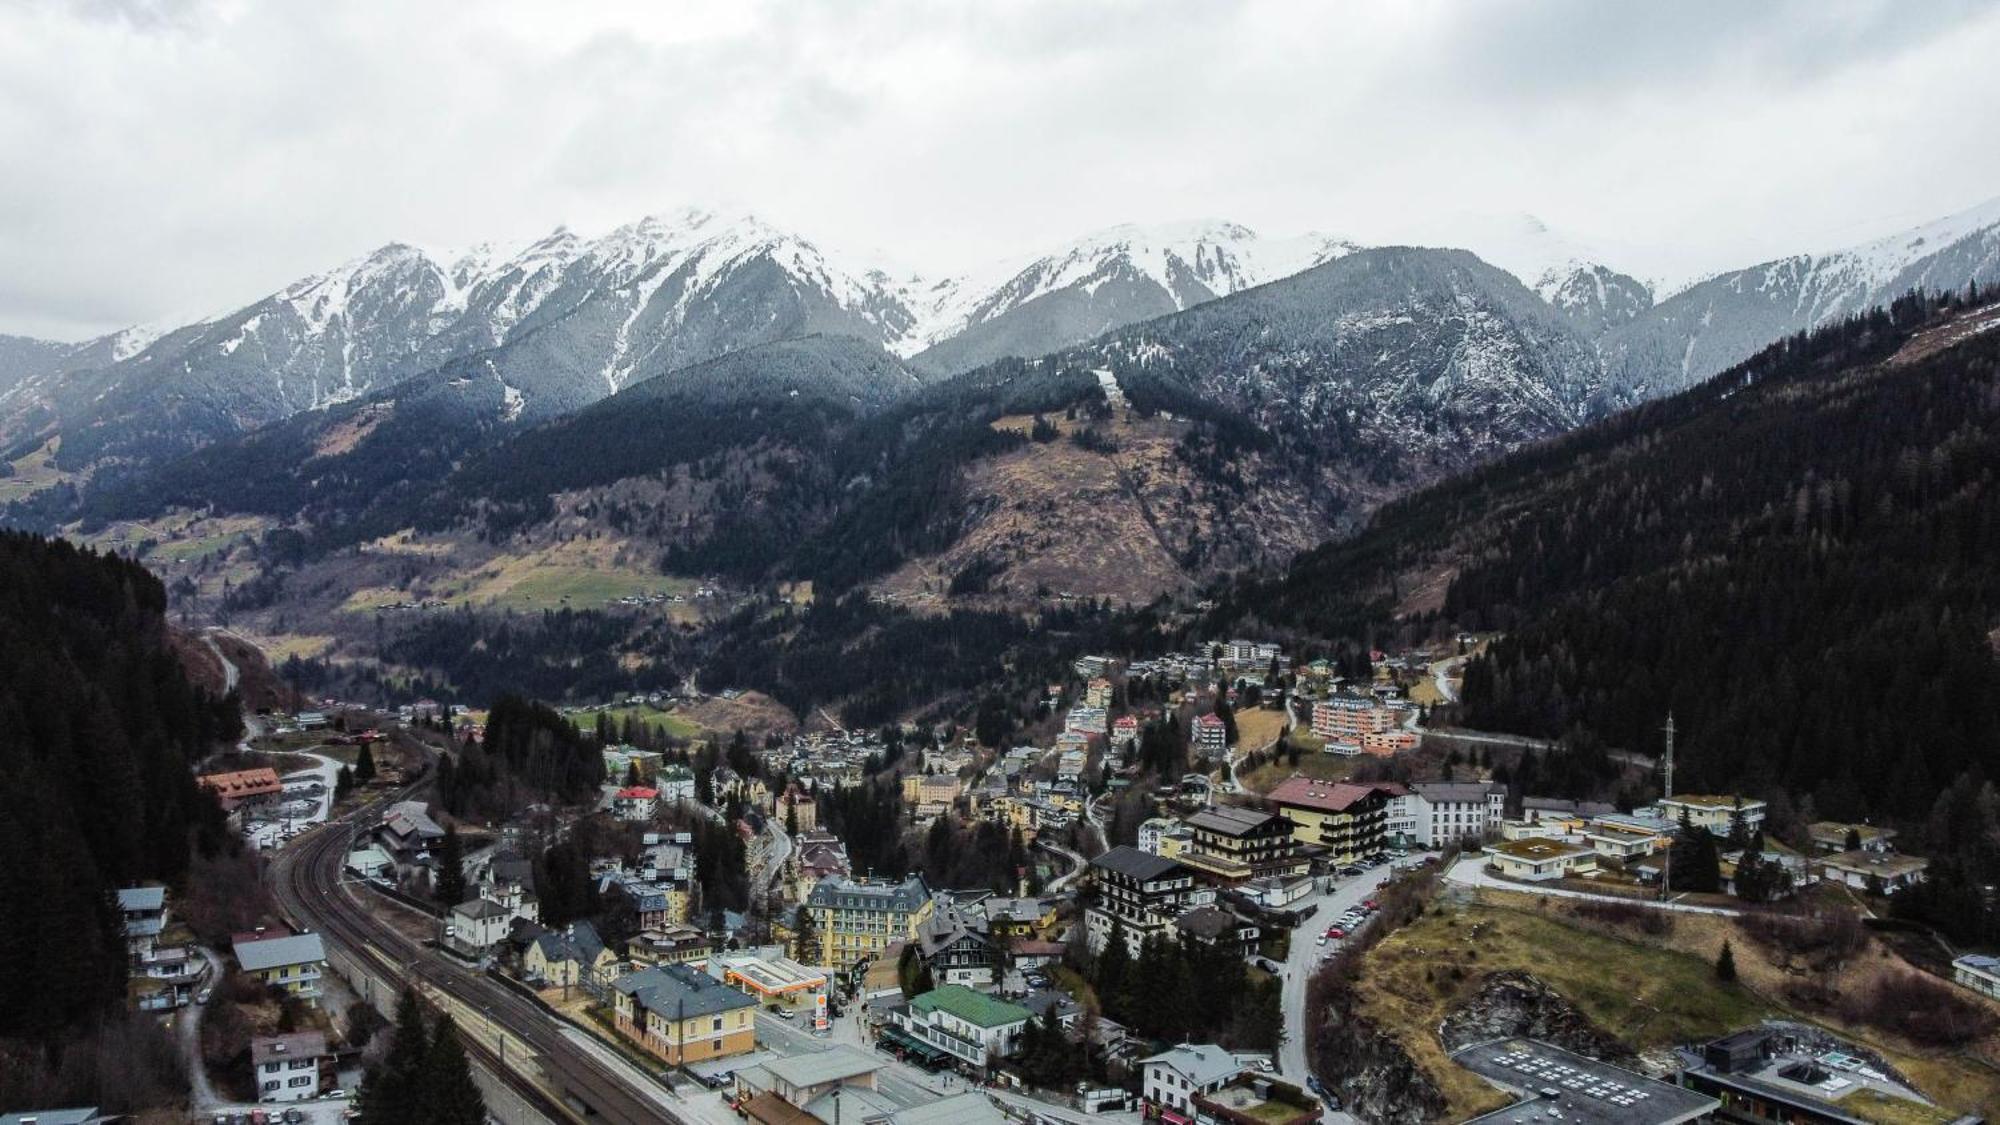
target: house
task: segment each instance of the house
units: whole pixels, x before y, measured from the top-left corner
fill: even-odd
[[[860,1122],[886,1117],[897,1108],[876,1093],[876,1075],[886,1064],[866,1052],[841,1043],[826,1050],[773,1058],[735,1071],[738,1114],[761,1125],[810,1125],[813,1121],[831,1122],[838,1118]]]
[[[283,786],[274,769],[266,767],[247,770],[202,775],[196,779],[199,786],[215,794],[223,809],[232,811],[240,806],[266,804],[282,796]]]
[[[1871,852],[1885,852],[1890,849],[1896,834],[1896,830],[1858,823],[1820,821],[1809,825],[1810,841],[1815,852],[1829,854],[1855,850]]]
[[[1219,715],[1209,712],[1194,718],[1191,729],[1190,744],[1197,756],[1213,756],[1225,754],[1227,745],[1227,725]]]
[[[1091,708],[1108,709],[1112,704],[1113,687],[1110,681],[1103,677],[1094,677],[1087,682],[1082,701]]]
[[[1185,913],[1175,920],[1174,928],[1184,941],[1192,941],[1212,947],[1221,946],[1246,956],[1257,951],[1261,931],[1257,926],[1218,906],[1211,905],[1196,908]]]
[[[129,959],[135,965],[153,958],[159,937],[166,927],[165,887],[133,887],[119,889],[116,893],[117,904],[122,918],[124,935]]]
[[[1482,850],[1488,857],[1488,868],[1503,877],[1525,881],[1553,881],[1570,875],[1589,876],[1597,873],[1597,854],[1592,848],[1560,840],[1543,838],[1524,838],[1487,845]]]
[[[2000,999],[2000,957],[1982,954],[1966,954],[1955,959],[1952,963],[1955,983],[1993,999]]]
[[[1136,715],[1121,715],[1111,723],[1111,739],[1114,746],[1121,746],[1138,738],[1140,734],[1140,723]]]
[[[1027,1008],[983,994],[961,984],[945,985],[912,998],[898,1020],[898,1026],[911,1037],[948,1055],[963,1067],[982,1071],[995,1060],[1014,1054],[1020,1035],[1033,1015]]]
[[[931,894],[920,875],[912,875],[899,882],[867,880],[838,876],[823,880],[812,889],[805,903],[819,932],[823,957],[829,965],[850,966],[866,958],[880,955],[891,942],[913,940],[917,926],[930,916],[933,906]]]
[[[1648,857],[1670,845],[1671,833],[1652,831],[1616,822],[1594,822],[1581,830],[1582,839],[1603,859],[1614,861],[1621,865]]]
[[[1874,893],[1888,894],[1923,881],[1928,867],[1928,859],[1897,853],[1862,850],[1818,857],[1812,866],[1820,878]]]
[[[1174,921],[1186,910],[1213,902],[1213,891],[1197,886],[1193,871],[1175,860],[1145,853],[1127,845],[1111,848],[1091,861],[1088,869],[1099,897],[1086,911],[1086,937],[1092,953],[1100,952],[1115,931],[1121,931],[1134,957],[1148,938],[1165,935]]]
[[[1177,827],[1179,822],[1166,817],[1155,817],[1144,820],[1137,830],[1137,845],[1139,850],[1152,854],[1161,854],[1161,841],[1163,836]]]
[[[714,943],[704,932],[689,925],[673,924],[660,929],[643,930],[627,943],[628,954],[635,962],[644,964],[705,963],[714,951]]]
[[[1656,806],[1666,819],[1678,823],[1684,820],[1692,826],[1704,828],[1718,836],[1730,835],[1739,818],[1745,833],[1753,833],[1763,826],[1767,807],[1764,801],[1732,795],[1683,794],[1657,801]]]
[[[817,827],[817,805],[811,793],[794,783],[787,786],[786,791],[775,801],[772,813],[777,822],[788,831],[795,829],[800,832],[811,831]]]
[[[1378,757],[1391,757],[1417,748],[1421,743],[1421,735],[1416,731],[1401,727],[1393,727],[1387,730],[1364,733],[1359,739],[1359,748],[1363,753]]]
[[[659,801],[659,789],[647,786],[629,786],[621,788],[615,793],[612,804],[613,815],[622,822],[644,822],[652,820]]]
[[[649,882],[630,873],[615,873],[600,880],[600,894],[612,894],[622,897],[630,904],[640,930],[657,930],[673,925],[685,923],[689,920],[689,895],[685,886]]]
[[[346,870],[364,879],[384,879],[393,875],[395,870],[395,859],[379,845],[367,844],[350,851],[345,864]]]
[[[677,764],[662,764],[655,769],[646,783],[656,789],[658,802],[670,805],[696,800],[696,780],[693,771],[688,766]]]
[[[1147,1117],[1169,1112],[1191,1121],[1195,1111],[1194,1098],[1220,1089],[1243,1074],[1245,1066],[1236,1056],[1214,1044],[1184,1044],[1141,1060],[1142,1079],[1141,1094]]]
[[[464,956],[477,957],[501,942],[508,936],[514,915],[504,905],[483,897],[474,897],[458,904],[449,911],[444,921],[443,944]]]
[[[376,832],[377,841],[395,858],[399,867],[414,867],[445,835],[444,829],[431,818],[424,801],[408,800],[391,805]]]
[[[1348,863],[1383,849],[1389,797],[1401,789],[1344,782],[1326,782],[1297,775],[1279,784],[1266,797],[1293,825],[1294,836],[1300,844],[1325,846],[1334,862]]]
[[[1020,1006],[1028,1010],[1035,1020],[1043,1022],[1052,1011],[1058,1025],[1065,1030],[1072,1029],[1083,1013],[1083,1006],[1069,994],[1054,988],[1044,988],[1032,992],[1019,1000]]]
[[[933,979],[940,983],[989,986],[994,983],[1002,961],[1001,953],[984,916],[955,906],[937,908],[917,929],[913,939],[920,957],[931,970]]]
[[[251,1059],[258,1100],[266,1103],[314,1100],[332,1084],[336,1056],[329,1048],[323,1031],[300,1031],[294,1033],[256,1037],[251,1040]]]
[[[1253,880],[1241,889],[1257,905],[1274,910],[1282,909],[1309,896],[1313,891],[1314,881],[1309,875],[1290,878],[1266,878]]]
[[[755,1049],[754,1016],[757,1000],[688,965],[658,965],[622,976],[612,982],[614,1024],[619,1034],[649,1053],[673,1065],[743,1054]]]
[[[318,934],[279,935],[267,936],[262,929],[252,934],[238,935],[233,944],[233,952],[241,970],[271,987],[278,988],[316,1005],[326,961],[324,946]]]
[[[1046,933],[1054,928],[1057,918],[1055,898],[1002,897],[994,895],[977,904],[984,916],[988,930],[996,940],[1033,936]]]
[[[804,900],[813,888],[826,878],[851,875],[851,864],[844,842],[829,833],[816,831],[808,832],[802,831],[793,841],[794,847],[791,859],[795,872],[794,897]]]
[[[1180,853],[1178,859],[1210,881],[1225,885],[1236,885],[1256,878],[1297,876],[1305,873],[1310,865],[1294,835],[1294,823],[1283,816],[1256,809],[1230,806],[1211,806],[1194,813],[1184,821],[1194,836],[1191,846]]]
[[[1504,814],[1506,787],[1495,783],[1469,782],[1418,782],[1408,787],[1417,801],[1416,840],[1422,846],[1441,849],[1465,841],[1478,841],[1497,831]]]
[[[560,932],[545,932],[533,938],[522,958],[523,977],[546,987],[574,987],[590,982],[603,980],[616,971],[617,958],[605,944],[594,925],[589,920],[577,920]]]

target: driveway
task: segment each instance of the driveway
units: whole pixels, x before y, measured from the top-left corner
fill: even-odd
[[[1320,946],[1317,939],[1342,913],[1369,898],[1387,882],[1395,870],[1390,865],[1368,869],[1355,878],[1337,878],[1332,891],[1318,891],[1293,907],[1300,909],[1309,904],[1317,907],[1303,923],[1293,931],[1291,945],[1282,976],[1282,1003],[1286,1032],[1276,1059],[1280,1076],[1303,1087],[1309,1075],[1305,1038],[1305,1013],[1308,980],[1321,963],[1341,947],[1336,941]],[[1349,1120],[1343,1115],[1328,1113],[1327,1120]],[[1376,924],[1372,918],[1365,925]]]
[[[1460,859],[1446,874],[1447,881],[1457,885],[1512,893],[1614,903],[1677,912],[1732,917],[1741,915],[1743,911],[1727,908],[1586,892],[1501,879],[1488,872],[1483,858],[1475,856]]]
[[[203,1063],[199,1028],[206,1005],[191,1003],[177,1013],[174,1028],[190,1080],[191,1107],[196,1110],[209,1110],[221,1102]],[[204,962],[206,968],[196,993],[211,987],[221,979],[221,966],[213,953],[204,947],[194,945],[193,950]]]

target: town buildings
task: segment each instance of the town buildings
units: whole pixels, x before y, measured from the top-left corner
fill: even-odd
[[[215,794],[224,810],[233,810],[248,805],[259,805],[274,801],[282,795],[283,787],[274,769],[265,767],[247,770],[203,775],[197,778],[197,784]]]
[[[1110,849],[1090,862],[1090,871],[1098,898],[1086,911],[1086,939],[1093,953],[1102,951],[1114,931],[1121,930],[1131,953],[1136,956],[1147,939],[1168,934],[1174,921],[1186,910],[1213,902],[1213,892],[1197,885],[1193,870],[1173,860],[1121,845]]]
[[[1575,1125],[1673,1125],[1707,1119],[1719,1107],[1717,1098],[1534,1040],[1514,1038],[1470,1045],[1452,1054],[1453,1061],[1520,1099],[1514,1104],[1472,1119],[1482,1125],[1526,1125],[1531,1122],[1569,1122]]]
[[[1312,734],[1328,743],[1328,749],[1339,749],[1352,754],[1360,750],[1365,736],[1387,732],[1396,725],[1396,713],[1374,697],[1350,692],[1340,692],[1313,702],[1311,722]]]
[[[1027,1009],[956,983],[914,996],[896,1018],[896,1025],[913,1038],[945,1053],[963,1067],[982,1071],[999,1058],[1014,1054],[1020,1036],[1033,1014]]]
[[[262,982],[315,1005],[321,992],[321,981],[327,957],[319,934],[269,935],[261,929],[251,934],[237,935],[233,943],[233,952],[241,970]]]
[[[1416,841],[1424,847],[1441,849],[1465,841],[1477,841],[1497,832],[1504,817],[1505,786],[1487,782],[1417,782],[1408,787],[1417,802]]]
[[[328,1048],[326,1033],[314,1030],[252,1038],[251,1061],[259,1101],[269,1103],[293,1102],[316,1099],[331,1085],[336,1057]]]
[[[661,965],[630,973],[611,982],[614,1024],[619,1034],[649,1053],[673,1065],[748,1053],[755,1048],[754,1016],[757,1000],[688,965]]]
[[[1592,848],[1558,839],[1542,838],[1525,838],[1498,842],[1482,848],[1490,868],[1498,874],[1511,879],[1534,882],[1554,881],[1572,875],[1591,875],[1597,872],[1597,854]]]
[[[1297,876],[1306,872],[1309,864],[1294,836],[1294,823],[1280,815],[1254,809],[1230,806],[1209,806],[1191,815],[1184,821],[1193,834],[1191,845],[1179,853],[1178,860],[1211,882],[1233,886],[1256,878]]]
[[[814,887],[804,903],[818,929],[822,955],[830,966],[850,966],[863,959],[880,955],[891,942],[912,940],[917,926],[932,912],[932,897],[921,876],[913,875],[899,882],[864,880],[842,877],[827,878]]]
[[[1183,1044],[1170,1050],[1140,1060],[1142,1076],[1141,1095],[1148,1110],[1171,1112],[1191,1122],[1195,1111],[1194,1098],[1214,1092],[1244,1073],[1245,1063],[1236,1056],[1214,1044]]]
[[[1198,756],[1220,756],[1226,752],[1227,742],[1227,725],[1221,717],[1211,712],[1199,715],[1193,720],[1190,738],[1190,745]]]
[[[1684,820],[1692,826],[1704,828],[1718,836],[1730,835],[1739,818],[1745,833],[1753,833],[1763,826],[1767,806],[1764,801],[1736,796],[1683,794],[1659,800],[1656,805],[1667,819],[1678,823]]]
[[[1294,837],[1302,844],[1323,846],[1333,861],[1346,864],[1383,849],[1388,805],[1392,791],[1379,786],[1337,782],[1331,783],[1296,776],[1278,784],[1267,797],[1293,825]]]

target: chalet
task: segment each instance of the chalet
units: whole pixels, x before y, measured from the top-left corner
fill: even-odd
[[[326,961],[324,946],[319,934],[269,935],[260,930],[250,934],[238,935],[232,946],[235,957],[242,971],[266,984],[316,1005]]]
[[[325,1032],[316,1030],[256,1037],[251,1040],[251,1061],[259,1101],[269,1103],[315,1100],[333,1083],[336,1057],[328,1046]]]
[[[995,983],[1002,963],[1002,955],[982,914],[955,906],[940,907],[916,928],[914,939],[919,956],[931,970],[933,979],[939,983],[990,986]]]
[[[1233,886],[1256,878],[1297,876],[1305,873],[1309,863],[1294,835],[1294,823],[1286,817],[1261,810],[1229,806],[1210,806],[1190,815],[1185,822],[1194,835],[1192,845],[1177,858],[1210,882]]]
[[[1275,787],[1266,798],[1292,823],[1294,836],[1300,844],[1325,846],[1334,862],[1348,863],[1383,849],[1389,799],[1403,790],[1399,788],[1341,782],[1330,783],[1296,775]]]
[[[1261,934],[1258,926],[1239,917],[1229,910],[1211,905],[1196,908],[1185,913],[1175,920],[1174,927],[1182,939],[1213,947],[1222,947],[1244,956],[1256,953]]]
[[[546,987],[558,986],[572,987],[603,980],[616,971],[617,958],[604,943],[594,925],[587,920],[578,920],[559,932],[544,932],[536,937],[522,956],[523,976]]]
[[[135,965],[153,958],[158,940],[166,927],[167,913],[164,887],[119,888],[116,894],[129,959]]]

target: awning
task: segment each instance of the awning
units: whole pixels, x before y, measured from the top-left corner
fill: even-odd
[[[892,1026],[882,1029],[881,1039],[893,1046],[932,1061],[948,1061],[954,1058],[950,1054],[917,1039],[901,1029]]]

